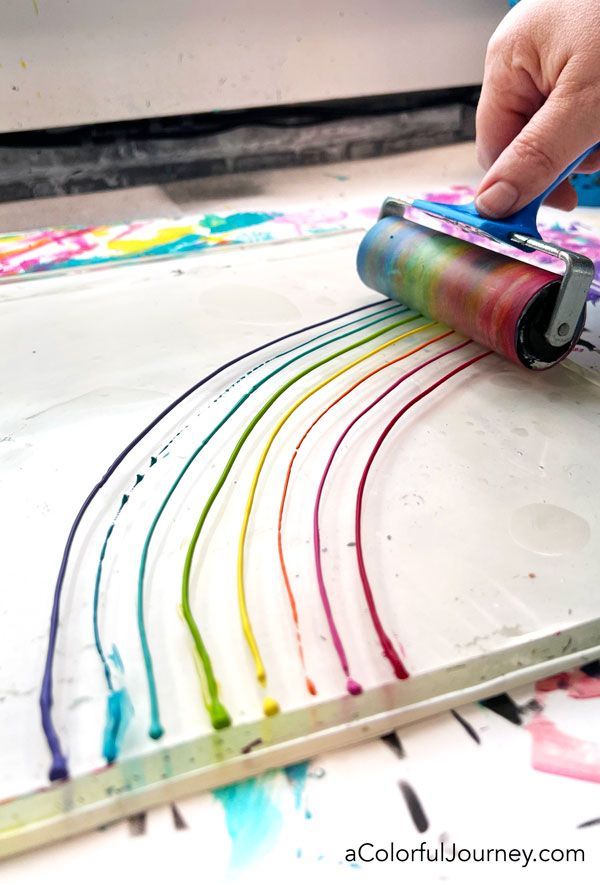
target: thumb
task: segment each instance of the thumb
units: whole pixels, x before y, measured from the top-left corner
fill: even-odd
[[[595,114],[587,110],[577,95],[566,96],[557,87],[520,132],[502,152],[485,176],[478,189],[475,200],[478,212],[489,217],[502,218],[519,210],[548,188],[565,169],[596,141],[599,127],[594,121]]]

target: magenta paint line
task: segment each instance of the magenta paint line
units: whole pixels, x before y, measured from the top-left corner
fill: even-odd
[[[39,700],[42,727],[51,756],[50,780],[66,779],[69,774],[68,763],[62,747],[59,735],[55,727],[52,714],[53,700],[53,668],[60,623],[60,605],[67,568],[74,541],[83,518],[97,495],[136,446],[167,416],[191,395],[225,370],[257,353],[288,339],[354,314],[385,304],[386,298],[376,301],[287,333],[235,357],[218,367],[198,381],[162,410],[117,456],[84,500],[69,530],[62,556],[56,581],[50,619],[48,643]]]
[[[384,653],[392,665],[395,675],[399,678],[406,678],[409,674],[397,654],[389,637],[385,631],[378,615],[371,585],[368,576],[365,563],[362,539],[362,515],[365,486],[373,463],[383,443],[395,425],[407,412],[428,395],[454,377],[493,353],[494,351],[488,350],[464,362],[444,375],[424,390],[415,396],[398,411],[386,426],[376,442],[369,456],[360,480],[357,493],[355,515],[355,532],[357,561],[360,577],[372,620]],[[460,349],[460,345],[442,356]]]
[[[432,363],[472,343],[468,339],[424,361],[402,375],[371,402],[348,424],[335,443],[327,462],[318,486],[313,513],[313,545],[318,587],[333,643],[345,676],[349,677],[349,668],[346,653],[334,619],[324,577],[322,562],[320,524],[320,509],[323,492],[330,470],[339,449],[346,437],[355,425],[387,396],[406,380]],[[393,669],[398,678],[406,677],[404,667],[392,648]],[[355,681],[347,685],[349,693],[357,693]],[[376,614],[375,629],[379,620],[374,605],[372,611],[370,607],[370,615]]]

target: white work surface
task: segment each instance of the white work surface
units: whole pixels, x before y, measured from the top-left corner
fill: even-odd
[[[531,768],[532,734],[493,711],[473,705],[456,710],[472,732],[450,711],[397,732],[401,746],[378,740],[361,747],[317,758],[305,769],[262,775],[257,780],[178,803],[176,813],[171,807],[151,812],[145,821],[137,819],[68,843],[5,863],[1,869],[2,881],[105,881],[111,877],[120,881],[139,873],[150,883],[174,874],[214,882],[223,880],[258,881],[279,879],[333,881],[373,875],[374,880],[441,881],[507,880],[523,863],[346,863],[346,851],[364,842],[409,849],[425,839],[432,850],[443,841],[458,848],[585,849],[585,862],[530,865],[521,872],[524,880],[597,881],[599,865],[598,825],[579,826],[600,817],[600,787],[595,783],[537,772]],[[305,183],[297,202],[309,203],[313,192],[324,198],[323,187],[344,189],[346,197],[365,195],[363,168],[370,179],[370,202],[378,202],[387,191],[411,191],[414,182],[402,169],[418,168],[414,189],[422,189],[429,169],[432,188],[449,183],[469,184],[477,172],[471,167],[467,178],[468,148],[460,147],[370,163],[303,171]],[[600,730],[600,700],[568,698],[563,690],[536,696],[544,703],[546,717],[565,733],[594,745]],[[262,178],[268,193],[234,201],[237,209],[260,205],[271,209],[282,198],[276,189],[277,180],[285,183],[287,172]],[[534,686],[511,693],[526,725],[536,713]],[[420,800],[427,821],[418,832],[399,784],[409,784]],[[363,181],[352,193],[352,175]],[[350,176],[350,182],[337,183],[335,175]]]

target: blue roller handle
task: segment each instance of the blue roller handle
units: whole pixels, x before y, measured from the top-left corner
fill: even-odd
[[[566,179],[583,160],[600,147],[600,142],[591,147],[565,169],[563,173],[541,194],[517,212],[501,220],[496,220],[485,218],[478,213],[474,202],[462,205],[454,205],[417,199],[412,202],[414,207],[448,220],[468,225],[473,228],[481,231],[508,245],[515,245],[511,240],[511,235],[516,233],[537,239],[541,239],[537,226],[537,216],[539,208],[544,200],[560,183]]]

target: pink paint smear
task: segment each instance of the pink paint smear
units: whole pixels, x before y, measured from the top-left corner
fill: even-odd
[[[600,744],[578,738],[565,733],[543,715],[539,715],[526,727],[533,737],[532,752],[532,766],[536,770],[600,784]]]
[[[537,682],[536,685],[536,690],[543,693],[561,689],[567,690],[568,696],[577,699],[588,699],[600,697],[600,679],[594,678],[579,670],[568,672],[563,672]]]
[[[559,672],[558,675],[551,675],[550,678],[544,678],[536,683],[536,690],[546,693],[550,691],[567,691],[567,694],[575,700],[589,700],[593,697],[600,697],[600,678],[595,678],[577,669],[572,672]]]

